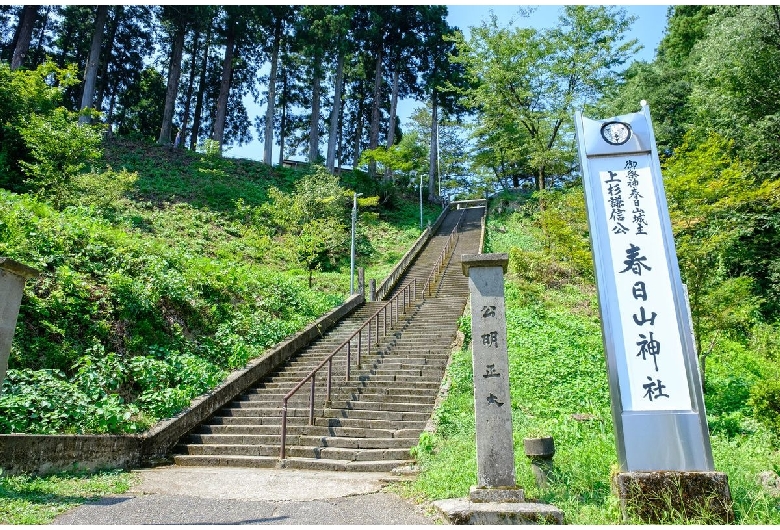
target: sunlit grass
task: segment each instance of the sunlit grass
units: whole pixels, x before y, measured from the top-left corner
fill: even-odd
[[[127,472],[115,471],[106,471],[92,474],[63,473],[44,477],[35,477],[27,475],[7,476],[0,476],[0,524],[17,525],[33,525],[50,524],[56,516],[72,508],[108,495],[125,493],[132,485],[133,475]]]

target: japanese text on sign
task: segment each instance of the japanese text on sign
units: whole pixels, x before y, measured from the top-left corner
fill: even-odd
[[[612,265],[616,278],[617,297],[622,327],[628,385],[621,388],[625,410],[691,410],[691,404],[674,304],[656,203],[649,155],[638,155],[621,158],[595,160],[604,198]]]

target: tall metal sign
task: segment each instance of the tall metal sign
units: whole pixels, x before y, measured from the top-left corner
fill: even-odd
[[[697,361],[684,287],[681,281],[649,108],[642,101],[642,111],[603,120],[593,120],[576,113],[575,122],[593,253],[619,463],[622,471],[710,471],[714,469]]]

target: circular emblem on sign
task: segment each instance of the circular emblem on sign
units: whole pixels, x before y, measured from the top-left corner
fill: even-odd
[[[601,128],[601,135],[606,142],[612,145],[621,145],[626,143],[631,138],[632,132],[629,124],[622,122],[613,121],[605,123]]]

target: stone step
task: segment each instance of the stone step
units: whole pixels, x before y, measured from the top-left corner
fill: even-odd
[[[423,428],[368,428],[353,426],[346,427],[342,426],[336,426],[304,425],[288,425],[287,436],[331,436],[357,438],[418,438]],[[197,430],[196,434],[231,434],[254,435],[272,435],[281,436],[281,425],[238,424],[222,425],[202,424]]]
[[[356,449],[336,447],[317,447],[287,446],[286,453],[289,457],[321,459],[353,461],[353,462],[378,461],[386,461],[411,460],[410,448],[386,448],[364,449]]]
[[[279,446],[281,438],[281,432],[274,434],[259,435],[241,434],[200,434],[194,433],[187,436],[184,440],[185,444],[234,445],[240,444],[255,445],[274,445]],[[317,437],[304,437],[287,435],[287,443],[292,445],[307,444],[311,445],[307,440],[318,439]]]
[[[395,411],[340,408],[326,408],[323,412],[323,416],[337,419],[343,418],[356,419],[379,420],[390,421],[394,422],[401,421],[412,421],[425,423],[429,419],[430,415],[423,412]]]
[[[335,447],[354,449],[384,449],[388,448],[399,449],[409,449],[417,445],[419,441],[419,437],[402,438],[361,438],[347,437],[325,436],[298,436],[295,441],[291,441],[288,435],[288,443],[293,445],[306,446]]]
[[[396,468],[406,466],[410,464],[410,460],[363,461],[354,461],[321,459],[299,458],[289,457],[283,462],[282,466],[286,468],[295,469],[338,471],[365,472],[389,472]]]
[[[306,458],[351,461],[372,461],[407,460],[411,458],[409,448],[363,448],[327,447],[286,445],[286,455],[291,458]],[[279,457],[281,448],[277,445],[225,444],[186,444],[178,447],[179,454],[195,456],[210,456],[231,457],[235,456],[252,457]]]
[[[330,447],[336,447],[354,449],[409,449],[418,443],[419,438],[365,438],[326,436],[312,436],[294,435],[288,433],[286,441],[289,446]],[[224,434],[190,434],[185,440],[185,445],[199,444],[216,445],[264,445],[276,447],[278,453],[281,437],[279,433],[272,435]]]
[[[396,398],[392,401],[370,400],[373,396],[357,396],[362,399],[338,400],[332,400],[330,405],[334,408],[341,408],[353,410],[388,411],[415,412],[425,413],[430,417],[435,399],[432,396],[427,403],[422,402],[414,396],[406,396],[406,400],[401,401],[402,398]],[[386,398],[388,396],[381,396]]]
[[[174,464],[182,466],[219,467],[237,467],[260,468],[276,468],[279,464],[279,455],[262,457],[258,456],[254,457],[248,456],[212,456],[190,455],[174,455]]]

